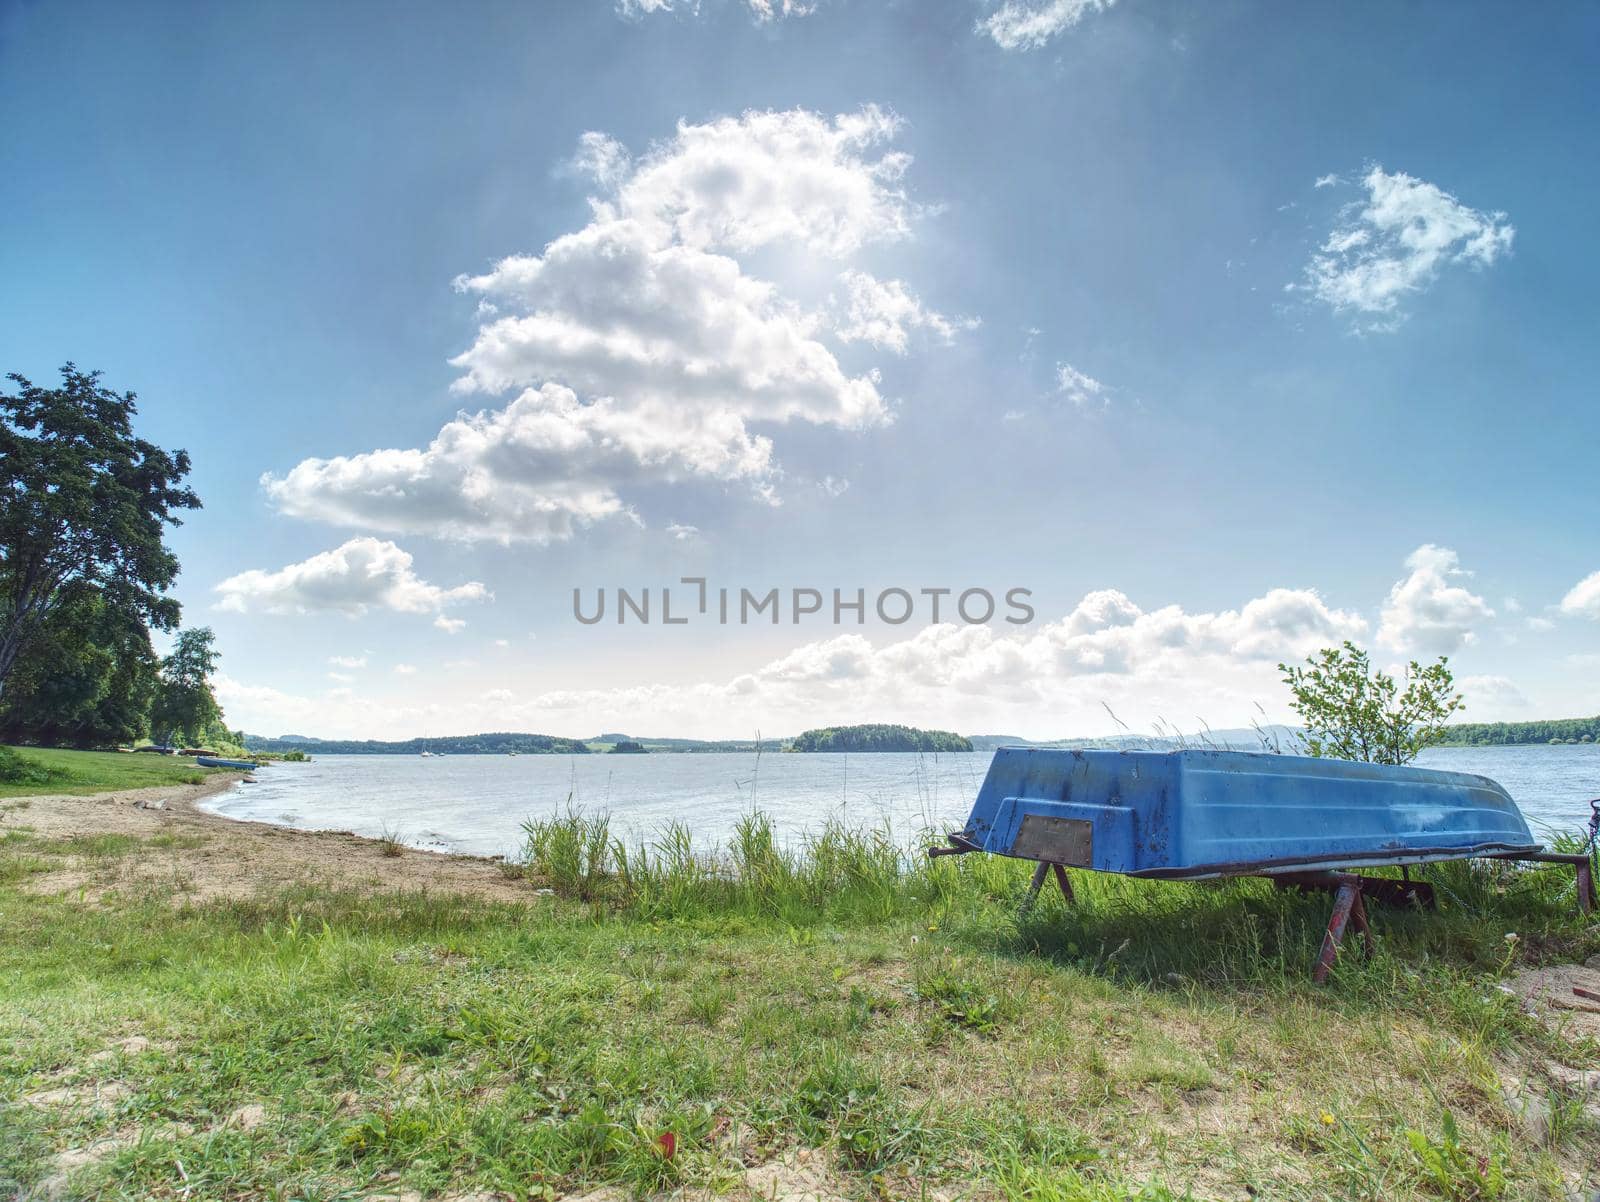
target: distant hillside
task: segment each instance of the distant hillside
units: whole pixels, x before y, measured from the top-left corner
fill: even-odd
[[[1506,723],[1464,723],[1447,727],[1443,741],[1447,745],[1479,746],[1494,745],[1578,743],[1600,743],[1600,716],[1595,717]]]
[[[374,754],[417,755],[426,750],[436,754],[483,755],[507,754],[514,751],[520,754],[590,754],[590,748],[580,740],[545,735],[518,733],[488,733],[476,735],[421,738],[389,742],[381,741],[327,740],[298,736],[278,738],[244,735],[244,745],[250,751],[277,751],[300,750],[315,754]]]
[[[944,731],[925,730],[899,725],[868,724],[833,728],[820,728],[804,732],[793,740],[791,750],[798,752],[969,752],[973,750],[972,742],[960,735]]]

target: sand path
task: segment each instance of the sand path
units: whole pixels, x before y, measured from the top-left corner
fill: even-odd
[[[527,881],[506,876],[498,860],[393,847],[343,831],[305,831],[222,817],[199,808],[200,800],[233,787],[241,774],[219,774],[202,783],[87,795],[45,795],[7,800],[0,815],[0,834],[18,829],[45,841],[114,834],[143,840],[143,847],[98,855],[88,843],[82,853],[39,855],[27,886],[35,892],[79,895],[94,901],[113,891],[123,895],[147,885],[177,886],[176,901],[251,897],[307,882],[372,892],[424,890],[510,901],[530,901],[538,895]]]

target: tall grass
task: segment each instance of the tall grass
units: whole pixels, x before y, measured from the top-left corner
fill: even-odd
[[[736,913],[795,920],[832,916],[872,921],[923,910],[951,893],[968,873],[961,866],[928,862],[918,846],[906,846],[887,828],[852,827],[834,818],[790,847],[779,841],[769,816],[753,811],[740,818],[724,846],[700,844],[685,823],[670,822],[655,837],[630,842],[612,833],[610,816],[569,806],[564,813],[523,823],[525,870],[561,895],[654,919]]]
[[[929,861],[920,840],[906,842],[886,827],[853,827],[835,818],[790,845],[779,839],[768,815],[752,811],[739,819],[725,845],[702,844],[683,823],[672,822],[652,838],[628,841],[613,832],[610,816],[569,806],[564,813],[526,822],[523,871],[563,896],[588,903],[598,912],[655,920],[740,915],[803,927],[821,922],[856,925],[913,918],[944,938],[1075,965],[1093,974],[1165,985],[1274,985],[1304,982],[1329,917],[1331,896],[1276,888],[1264,878],[1170,883],[1073,870],[1076,901],[1069,907],[1050,884],[1036,907],[1022,907],[1032,863],[983,853]],[[1500,860],[1431,864],[1411,869],[1413,878],[1430,882],[1439,898],[1436,913],[1368,906],[1381,951],[1364,973],[1370,986],[1390,988],[1417,964],[1433,962],[1453,972],[1496,972],[1534,947],[1548,960],[1582,952],[1592,940],[1577,912],[1573,874],[1563,867],[1525,869]],[[1350,935],[1339,972],[1360,964],[1358,937]],[[1397,870],[1371,869],[1369,875],[1399,875]]]

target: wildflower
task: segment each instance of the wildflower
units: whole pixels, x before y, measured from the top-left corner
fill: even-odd
[[[1334,1115],[1325,1110],[1320,1113],[1321,1122],[1325,1125],[1332,1126],[1336,1121]]]
[[[1519,937],[1516,932],[1507,932],[1504,936],[1505,941],[1509,943],[1513,943],[1517,941]]]

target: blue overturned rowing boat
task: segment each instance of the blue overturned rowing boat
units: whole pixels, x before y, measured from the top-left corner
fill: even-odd
[[[198,766],[251,771],[261,766],[254,761],[230,759],[210,756],[195,756],[195,762]]]
[[[1037,862],[1029,905],[1052,869],[1064,896],[1073,901],[1067,867],[1161,879],[1267,876],[1282,886],[1335,892],[1335,909],[1315,976],[1324,980],[1350,921],[1372,944],[1362,896],[1388,904],[1433,905],[1432,890],[1423,882],[1359,876],[1350,868],[1411,865],[1479,857],[1570,863],[1577,871],[1579,904],[1588,913],[1596,904],[1590,857],[1548,852],[1536,841],[1513,799],[1496,782],[1477,775],[1347,761],[1214,750],[1186,750],[1167,753],[1005,748],[997,750],[964,829],[930,852],[934,856],[985,851]]]

